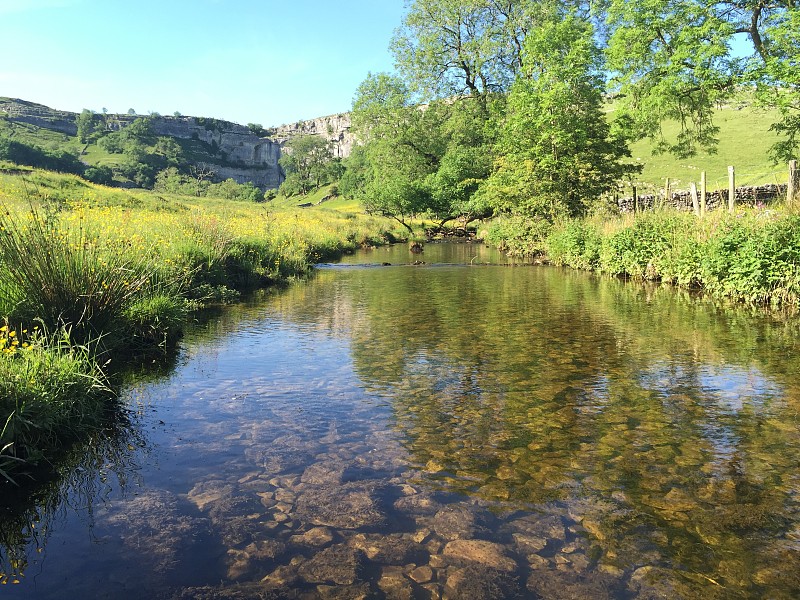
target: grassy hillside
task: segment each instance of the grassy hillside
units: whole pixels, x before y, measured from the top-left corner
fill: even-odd
[[[637,179],[640,189],[645,192],[651,189],[663,187],[665,178],[670,177],[672,189],[688,189],[691,182],[699,182],[701,170],[706,172],[709,189],[727,188],[729,164],[736,168],[737,185],[753,185],[767,183],[786,183],[786,166],[772,164],[768,157],[769,148],[779,138],[768,129],[776,119],[775,113],[746,106],[741,107],[731,106],[717,110],[715,124],[720,128],[718,149],[715,154],[704,152],[688,159],[678,159],[668,154],[654,155],[652,151],[653,145],[648,139],[634,143],[631,148],[633,160],[644,165],[643,171]],[[664,134],[669,139],[674,139],[679,130],[678,122],[664,123]]]

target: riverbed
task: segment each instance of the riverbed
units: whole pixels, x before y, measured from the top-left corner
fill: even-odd
[[[146,368],[123,387],[120,420],[61,467],[61,476],[26,502],[4,510],[0,533],[0,568],[7,576],[0,592],[4,598],[220,599],[225,598],[777,598],[800,598],[800,368],[797,319],[719,307],[683,291],[510,261],[481,244],[428,244],[420,255],[403,246],[360,251],[336,264],[320,265],[313,277],[222,310],[191,329],[171,362]]]

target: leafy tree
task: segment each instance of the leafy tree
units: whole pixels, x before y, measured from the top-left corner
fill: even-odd
[[[800,122],[800,76],[797,71],[797,62],[800,57],[800,6],[793,0],[730,0],[720,1],[694,0],[654,0],[647,2],[630,2],[626,0],[606,0],[602,5],[610,34],[608,45],[608,65],[614,75],[614,89],[621,94],[620,115],[638,137],[650,136],[660,149],[682,157],[692,155],[700,148],[715,149],[717,129],[712,122],[715,105],[743,86],[758,89],[760,101],[782,110],[782,119],[774,128],[788,139],[775,148],[775,157],[786,157],[796,145],[795,138]],[[751,57],[737,58],[730,51],[736,39],[749,41],[752,52]],[[665,120],[676,120],[681,126],[676,139],[667,140],[660,127]]]
[[[156,137],[153,131],[153,122],[151,117],[139,117],[121,130],[120,134],[125,142],[143,145],[153,145],[156,141]]]
[[[154,153],[162,156],[168,165],[173,166],[180,166],[184,161],[183,150],[179,143],[172,137],[161,136],[157,138],[154,148]]]
[[[430,195],[425,186],[425,178],[434,173],[446,148],[440,136],[443,105],[437,103],[422,107],[417,107],[409,88],[397,77],[383,73],[371,75],[359,86],[353,104],[352,122],[355,132],[364,145],[347,164],[350,171],[343,189],[356,191],[355,197],[361,200],[367,210],[393,218],[411,231],[408,219],[431,208]]]
[[[102,165],[94,166],[87,167],[84,174],[84,178],[94,183],[105,185],[113,185],[113,171],[110,166]]]
[[[88,109],[84,109],[81,113],[76,116],[77,136],[82,143],[87,143],[96,129],[95,116],[94,112]]]
[[[527,29],[532,26],[531,19],[530,2],[501,0],[412,0],[401,28],[396,33],[392,43],[392,48],[400,73],[428,99],[465,95],[484,97],[491,92],[508,90],[522,63],[522,48]]]
[[[111,154],[122,154],[125,148],[125,141],[120,132],[112,132],[100,138],[97,143],[102,149]]]
[[[133,116],[137,114],[134,108],[129,108],[127,112],[128,115]]]
[[[304,195],[326,183],[328,179],[329,167],[332,160],[328,141],[319,135],[301,135],[290,139],[285,146],[285,152],[279,160],[280,166],[284,169],[286,176],[282,190],[288,195],[299,193]]]
[[[526,40],[524,75],[517,80],[510,92],[506,117],[501,130],[494,173],[480,193],[496,210],[524,214],[551,222],[560,216],[573,216],[584,212],[591,202],[610,189],[618,178],[638,168],[622,161],[629,154],[625,140],[613,136],[603,113],[603,86],[601,53],[595,44],[591,24],[572,13],[555,8],[550,20],[529,34]]]
[[[82,175],[86,166],[75,156],[65,151],[47,150],[36,145],[15,141],[5,138],[0,138],[0,160],[5,160],[17,164],[30,166],[60,172]]]
[[[250,131],[255,135],[260,137],[264,136],[266,132],[261,124],[253,123],[248,123],[247,126]]]
[[[264,196],[263,192],[254,186],[251,181],[241,184],[230,178],[222,182],[210,185],[207,192],[208,196],[234,200],[256,202],[260,202],[264,200]]]
[[[491,104],[470,97],[454,100],[440,100],[421,105],[417,104],[416,97],[400,78],[386,74],[370,75],[358,89],[354,102],[352,115],[354,131],[364,145],[348,161],[342,187],[344,194],[359,198],[370,211],[393,217],[410,230],[409,217],[423,213],[437,220],[442,224],[459,217],[464,224],[482,212],[472,201],[479,184],[490,173],[492,144],[487,127],[487,110]],[[399,183],[389,184],[393,177],[403,178]]]

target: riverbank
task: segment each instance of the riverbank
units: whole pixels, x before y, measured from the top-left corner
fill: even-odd
[[[658,281],[703,292],[718,300],[782,309],[800,306],[800,213],[782,206],[769,207],[738,208],[735,214],[717,210],[700,218],[691,213],[665,210],[611,217],[599,216],[567,221],[551,225],[542,222],[533,225],[511,221],[493,230],[489,239],[514,253],[544,255],[552,264],[643,281]]]
[[[0,478],[11,478],[29,467],[47,461],[101,417],[108,398],[113,397],[103,365],[154,348],[168,349],[179,339],[184,324],[194,311],[210,304],[235,301],[241,293],[275,284],[306,274],[312,265],[363,245],[378,245],[394,239],[390,224],[382,219],[328,210],[273,209],[268,203],[240,202],[122,190],[94,185],[74,176],[24,169],[0,175],[0,227],[0,318],[5,319],[0,374]]]

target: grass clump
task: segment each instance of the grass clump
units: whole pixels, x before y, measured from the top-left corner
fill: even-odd
[[[131,305],[151,287],[156,270],[147,257],[130,252],[125,245],[102,239],[87,229],[82,222],[77,228],[64,227],[55,213],[43,215],[32,208],[23,219],[6,211],[0,220],[0,308],[5,315],[19,322],[29,322],[39,318],[48,329],[68,327],[76,343],[83,344],[114,331]]]
[[[74,439],[86,430],[97,426],[102,420],[111,394],[99,365],[86,347],[74,345],[68,331],[61,330],[57,335],[48,335],[38,328],[31,331],[9,327],[7,321],[0,329],[0,415],[3,419],[0,435],[0,476],[13,481],[14,473],[52,459]]]

